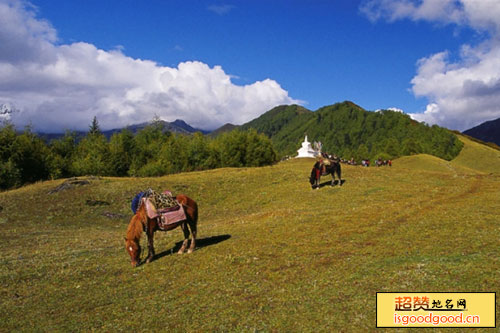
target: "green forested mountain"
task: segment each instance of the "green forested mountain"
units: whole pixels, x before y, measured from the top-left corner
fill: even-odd
[[[289,128],[296,128],[306,121],[308,121],[313,116],[313,112],[299,105],[282,105],[276,107],[257,118],[241,126],[241,128],[245,130],[250,128],[254,128],[259,132],[263,133],[270,137],[273,137],[283,129],[286,133]]]
[[[310,140],[323,142],[323,150],[347,158],[353,157],[358,160],[364,158],[374,159],[380,157],[385,159],[420,153],[425,153],[449,160],[457,156],[463,145],[454,134],[448,130],[435,125],[431,126],[412,120],[408,115],[398,112],[386,110],[375,112],[370,112],[351,102],[348,101],[321,108],[314,112],[297,105],[279,106],[271,110],[259,117],[243,125],[242,129],[253,128],[270,137],[277,151],[284,155],[295,155],[306,133]]]

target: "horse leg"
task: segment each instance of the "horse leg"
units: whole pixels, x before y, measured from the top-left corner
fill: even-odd
[[[184,240],[181,247],[178,252],[178,254],[182,254],[184,253],[188,243],[189,237],[189,230],[186,222],[185,222],[181,224],[181,227],[184,234]]]
[[[339,185],[342,186],[341,170],[341,168],[340,163],[337,167],[337,173],[339,180]]]
[[[146,263],[150,263],[153,259],[155,255],[154,244],[154,227],[151,225],[152,223],[149,224],[147,232],[148,244],[148,255],[146,261]]]
[[[191,242],[190,246],[188,250],[188,253],[192,253],[194,251],[196,244],[196,238],[197,230],[196,221],[188,221],[189,228],[191,231]]]

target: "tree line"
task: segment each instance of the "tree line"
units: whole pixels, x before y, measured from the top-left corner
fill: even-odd
[[[127,129],[114,134],[108,140],[102,133],[95,117],[87,134],[82,138],[78,138],[75,132],[67,131],[62,138],[46,142],[28,127],[21,133],[17,133],[14,126],[6,122],[0,130],[0,189],[9,189],[38,181],[87,175],[104,176],[136,176],[140,177],[161,176],[174,173],[228,167],[263,166],[277,162],[277,154],[269,138],[252,129],[244,131],[238,130],[220,134],[214,139],[199,133],[191,135],[176,134],[164,131],[163,126],[159,121],[154,121],[136,134]]]

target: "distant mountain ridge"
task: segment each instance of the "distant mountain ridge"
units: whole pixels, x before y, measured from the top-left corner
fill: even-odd
[[[480,140],[486,142],[490,142],[494,143],[500,147],[500,118],[497,119],[485,122],[479,125],[465,131],[463,133],[469,136]]]
[[[168,131],[173,133],[188,134],[192,134],[198,132],[205,134],[211,133],[208,131],[198,129],[191,126],[184,121],[179,119],[174,120],[176,121],[170,122],[161,120],[157,121],[162,125],[164,131]],[[125,129],[131,130],[130,131],[135,134],[147,126],[152,124],[152,122],[146,122],[138,124],[131,125],[124,128],[117,128],[109,130],[103,131],[101,132],[109,139],[113,134],[118,133]],[[65,133],[41,133],[37,133],[42,137],[49,141],[57,139],[63,137]],[[83,137],[88,133],[83,131],[75,131],[78,138],[79,137]]]
[[[240,126],[229,123],[224,124],[224,125],[209,133],[209,136],[214,137],[218,136],[220,134],[227,132],[229,132],[240,127]]]
[[[170,122],[161,120],[157,121],[163,126],[163,131],[169,131],[174,133],[191,134],[196,132],[200,132],[204,134],[210,133],[207,131],[198,129],[191,126],[184,121],[179,119],[174,120],[176,121]],[[106,131],[103,131],[103,134],[119,132],[124,129],[127,129],[133,132],[134,134],[141,130],[147,126],[152,124],[152,122],[147,122],[128,126],[124,128],[119,128]]]

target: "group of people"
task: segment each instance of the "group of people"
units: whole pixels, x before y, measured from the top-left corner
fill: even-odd
[[[392,166],[392,160],[384,160],[380,158],[378,158],[375,162],[376,167],[385,166]],[[340,162],[345,164],[352,165],[358,165],[358,164],[354,159],[354,158],[349,159],[351,160],[344,159],[340,159]],[[371,163],[372,162],[368,159],[362,159],[360,165],[365,167],[369,167]]]
[[[378,159],[377,159],[376,163],[377,167],[382,166],[392,166],[392,160],[383,160],[380,158]]]

